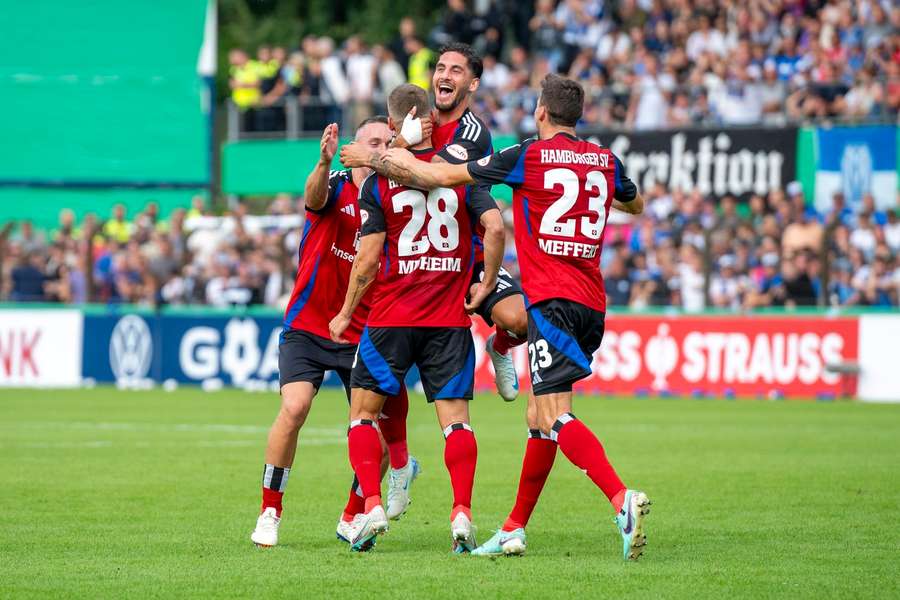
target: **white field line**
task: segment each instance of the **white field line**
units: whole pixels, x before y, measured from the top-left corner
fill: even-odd
[[[150,448],[171,447],[187,447],[210,448],[235,447],[261,447],[261,440],[223,440],[213,441],[209,440],[176,442],[120,441],[110,441],[106,440],[77,442],[38,442],[0,443],[0,448],[56,449],[92,449],[118,447]],[[306,440],[300,439],[299,444],[301,447],[339,445],[346,444],[346,437],[331,437],[329,438],[315,438]]]
[[[248,434],[268,433],[270,426],[264,426],[223,424],[182,424],[110,422],[64,421],[36,421],[32,422],[19,422],[3,428],[49,429],[107,431],[155,432],[172,433],[187,432],[192,433],[205,432]],[[300,437],[330,437],[339,436],[346,440],[346,429],[337,427],[305,427],[301,430]]]

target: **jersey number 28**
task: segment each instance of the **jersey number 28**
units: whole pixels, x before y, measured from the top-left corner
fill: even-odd
[[[445,188],[438,188],[429,192],[427,197],[422,192],[415,190],[405,190],[393,196],[393,209],[395,213],[402,213],[407,206],[412,208],[410,219],[404,227],[398,241],[398,252],[400,257],[424,254],[432,247],[441,252],[456,250],[459,243],[459,227],[455,217],[458,207],[458,198],[455,191]],[[426,234],[419,237],[426,219],[426,212],[429,217]]]
[[[545,172],[544,183],[545,189],[552,190],[558,186],[562,187],[562,196],[548,207],[541,220],[540,233],[544,235],[553,235],[573,238],[576,233],[576,218],[564,219],[565,214],[574,207],[580,193],[578,176],[572,169],[556,168]],[[598,241],[606,222],[605,206],[608,195],[608,186],[605,174],[600,171],[588,171],[584,189],[589,192],[596,190],[596,195],[588,196],[588,209],[598,216],[595,222],[588,215],[580,218],[580,231],[583,236]]]

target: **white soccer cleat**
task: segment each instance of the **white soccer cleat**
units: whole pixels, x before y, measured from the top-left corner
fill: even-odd
[[[409,495],[410,488],[412,483],[417,477],[421,470],[418,462],[414,457],[410,456],[406,466],[400,469],[391,469],[389,476],[389,483],[387,495],[387,517],[392,520],[397,520],[406,512],[408,507],[411,502]]]
[[[251,541],[259,547],[272,547],[277,545],[278,541],[278,530],[281,519],[277,516],[275,507],[267,507],[258,517],[255,530],[251,533]]]
[[[519,388],[518,379],[514,363],[509,353],[505,355],[499,353],[494,349],[493,344],[495,339],[496,333],[492,333],[487,339],[485,349],[491,360],[495,373],[495,384],[500,395],[505,401],[510,402],[516,399]]]
[[[477,547],[475,535],[474,527],[469,518],[463,512],[459,512],[451,523],[451,536],[453,540],[453,552],[458,553],[469,553]]]
[[[337,523],[336,534],[337,539],[341,541],[349,544],[354,531],[352,524],[352,522],[344,521],[343,519],[339,519]]]
[[[388,520],[383,507],[379,505],[375,507],[367,513],[363,513],[356,515],[350,525],[352,530],[350,538],[350,547],[352,551],[360,552],[369,550],[375,545],[376,537],[381,534],[385,533],[389,528]]]

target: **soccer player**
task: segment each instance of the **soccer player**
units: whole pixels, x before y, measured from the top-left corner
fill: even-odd
[[[299,431],[306,419],[312,402],[328,370],[336,371],[349,394],[349,378],[357,343],[367,317],[368,305],[364,302],[353,315],[352,323],[345,335],[347,343],[337,344],[329,340],[328,323],[335,307],[342,303],[358,243],[360,214],[357,204],[358,187],[370,173],[366,168],[328,172],[338,144],[338,129],[335,123],[325,128],[320,144],[320,159],[306,181],[305,196],[307,215],[299,251],[299,266],[296,281],[286,312],[279,350],[279,365],[282,405],[268,436],[262,487],[262,507],[251,540],[259,546],[277,545],[283,496],[294,459]],[[387,443],[392,468],[388,510],[393,518],[399,517],[407,508],[409,485],[418,472],[418,463],[408,455],[405,426],[408,403],[405,387],[401,386],[386,405],[380,428]],[[356,142],[371,150],[384,151],[392,136],[385,117],[374,117],[363,122],[357,130]],[[365,508],[361,492],[354,477],[349,499],[337,527],[338,538],[347,541],[351,520]]]
[[[557,447],[600,488],[614,508],[626,559],[638,559],[646,541],[643,523],[650,502],[644,493],[626,488],[606,458],[603,447],[590,429],[572,414],[572,385],[591,373],[592,356],[599,346],[604,332],[605,292],[599,265],[603,234],[610,207],[637,215],[643,210],[643,200],[618,159],[607,149],[577,138],[574,127],[582,115],[584,91],[577,82],[552,74],[542,81],[542,92],[534,114],[539,137],[465,165],[424,164],[400,150],[390,150],[383,159],[394,179],[424,189],[476,183],[505,183],[513,188],[515,239],[528,309],[528,345],[534,400],[527,417],[530,430],[515,506],[501,530],[473,553],[478,555],[521,554],[525,552],[525,528],[554,462]]]
[[[474,310],[495,288],[504,242],[503,220],[492,198],[464,187],[432,189],[429,193],[400,185],[380,175],[371,175],[362,186],[359,203],[362,220],[360,247],[351,273],[345,301],[330,325],[332,341],[342,341],[360,300],[374,281],[367,325],[362,334],[351,378],[349,457],[365,497],[365,518],[351,539],[353,550],[370,546],[389,524],[381,502],[379,467],[382,451],[378,438],[376,421],[387,396],[397,394],[408,370],[417,364],[428,402],[433,403],[445,438],[445,460],[452,486],[451,534],[456,552],[468,552],[476,547],[471,520],[471,498],[478,450],[469,420],[468,401],[472,398],[475,356],[467,310]],[[403,84],[390,93],[388,107],[393,128],[414,108],[419,115],[428,112],[427,93],[415,85]],[[473,256],[472,221],[484,224],[485,274],[466,305],[465,297],[470,281]],[[427,161],[435,154],[428,139],[412,147],[416,160]]]
[[[431,161],[458,164],[489,155],[493,152],[490,131],[483,121],[469,109],[470,102],[478,88],[483,69],[481,57],[468,44],[452,43],[441,48],[432,81],[434,104],[431,144],[437,151]],[[525,342],[527,322],[522,291],[518,283],[505,269],[501,268],[495,290],[475,311],[491,327],[496,327],[496,331],[487,339],[486,350],[493,364],[498,392],[507,401],[513,401],[518,393],[518,379],[509,349]],[[344,166],[367,166],[384,175],[383,168],[378,160],[369,150],[357,145],[350,144],[342,147],[340,156]],[[470,290],[484,277],[483,231],[479,223],[476,227],[475,262]],[[480,185],[479,189],[486,194],[490,194],[491,185]],[[403,138],[399,137],[391,147],[404,147]]]

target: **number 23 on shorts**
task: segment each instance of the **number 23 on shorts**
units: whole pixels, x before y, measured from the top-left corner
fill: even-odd
[[[539,339],[528,345],[528,350],[530,358],[531,373],[537,372],[539,368],[546,368],[552,364],[552,356],[550,353],[548,344],[545,339]]]

